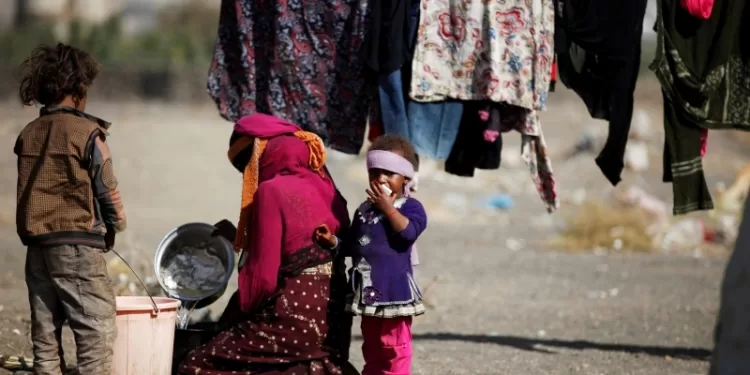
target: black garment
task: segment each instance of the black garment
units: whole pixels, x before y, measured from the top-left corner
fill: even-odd
[[[664,182],[673,182],[674,214],[684,214],[692,211],[712,209],[713,204],[704,176],[700,151],[700,129],[734,129],[750,131],[750,21],[750,9],[745,0],[716,0],[709,20],[700,20],[692,16],[674,0],[658,0],[659,17],[657,22],[658,44],[656,57],[650,67],[660,80],[664,97],[664,121],[665,137],[664,160]]]
[[[673,214],[677,215],[699,210],[710,210],[714,208],[710,192],[705,180],[700,151],[701,145],[700,136],[701,128],[681,112],[676,109],[680,106],[672,102],[666,93],[662,90],[663,98],[665,139],[663,157],[663,182],[673,182]]]
[[[400,68],[407,60],[410,54],[408,50],[409,43],[408,22],[409,15],[407,11],[409,0],[379,0],[371,4],[369,10],[368,25],[366,32],[363,49],[365,56],[365,61],[368,68],[381,74],[387,74]]]
[[[623,160],[632,116],[634,100],[633,95],[640,66],[641,42],[647,0],[556,0],[555,46],[558,60],[558,74],[563,84],[572,89],[583,99],[592,117],[609,121],[609,134],[604,147],[596,159],[597,165],[613,185],[619,183],[624,164]]]
[[[404,51],[404,61],[401,70],[402,86],[404,101],[406,104],[410,100],[409,93],[411,85],[412,69],[412,62],[416,46],[417,32],[420,20],[421,8],[421,0],[406,0],[407,7],[407,17],[406,28],[407,34],[406,43]]]
[[[445,164],[445,171],[451,174],[463,177],[473,177],[476,169],[490,170],[499,168],[501,163],[502,140],[501,131],[501,116],[503,104],[480,102],[467,102],[465,104],[458,133],[450,154]],[[486,131],[495,132],[497,137],[493,142],[484,138]],[[490,112],[487,120],[481,120],[480,111]]]

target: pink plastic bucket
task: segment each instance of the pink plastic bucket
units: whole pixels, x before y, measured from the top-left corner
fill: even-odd
[[[112,375],[170,375],[171,371],[175,329],[177,317],[177,310],[180,305],[180,301],[172,298],[154,297],[152,302],[150,297],[118,296],[116,300],[116,314],[117,336],[114,347],[114,354]]]

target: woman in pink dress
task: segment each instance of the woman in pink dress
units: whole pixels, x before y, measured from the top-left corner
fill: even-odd
[[[242,208],[235,241],[236,250],[242,252],[239,263],[239,288],[220,323],[226,328],[210,341],[187,355],[179,370],[182,375],[277,374],[300,374],[321,375],[349,373],[354,369],[348,362],[352,317],[345,312],[345,300],[348,290],[343,259],[332,251],[313,245],[312,234],[322,221],[336,231],[348,228],[349,220],[346,203],[337,191],[325,167],[325,150],[321,140],[314,134],[300,130],[297,126],[272,116],[255,113],[237,122],[230,144],[229,159],[243,173]]]

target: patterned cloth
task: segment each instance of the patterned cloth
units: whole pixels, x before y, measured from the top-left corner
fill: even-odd
[[[290,375],[294,374],[327,375],[352,373],[353,367],[347,362],[351,331],[352,316],[344,311],[344,301],[348,288],[342,262],[327,262],[298,271],[293,269],[319,262],[320,258],[330,258],[322,249],[315,247],[298,252],[297,256],[285,258],[282,274],[276,297],[257,314],[245,317],[244,321],[221,333],[209,342],[188,354],[179,371],[180,375],[227,375],[231,374],[264,375]]]
[[[360,288],[354,288],[354,294],[349,297],[347,302],[346,311],[359,316],[379,318],[380,319],[389,319],[403,317],[411,317],[425,314],[425,308],[421,298],[421,294],[419,290],[413,274],[409,274],[409,278],[411,293],[420,298],[416,298],[409,302],[391,305],[369,305],[363,302],[364,301],[374,297],[376,292]]]
[[[539,123],[537,112],[510,105],[487,102],[468,102],[462,120],[462,127],[445,166],[446,172],[463,177],[473,177],[476,169],[495,169],[499,168],[503,142],[500,133],[516,131],[521,134],[522,156],[528,167],[535,185],[548,212],[554,212],[560,206],[555,187],[555,182],[543,135]]]
[[[106,142],[108,122],[70,107],[48,106],[41,108],[39,117],[25,126],[17,137],[13,150],[17,158],[17,208],[16,213],[17,233],[25,246],[43,247],[65,245],[85,245],[103,249],[107,247],[104,234],[111,230],[119,232],[126,228],[126,218],[109,148]]]
[[[547,148],[537,111],[511,106],[505,106],[501,119],[501,132],[507,132],[514,130],[521,134],[521,154],[531,174],[532,179],[549,214],[559,209],[559,199],[556,190],[551,161],[547,155]]]
[[[519,111],[504,116],[506,130],[518,130],[522,135],[522,156],[532,174],[532,178],[549,212],[555,211],[559,206],[552,170],[537,111],[546,109],[554,57],[554,5],[552,0],[536,0],[530,1],[512,0],[465,1],[456,5],[448,0],[423,0],[417,44],[412,68],[411,97],[415,100],[429,102],[445,100],[450,98],[464,100],[487,100],[519,107]]]
[[[657,3],[657,47],[655,59],[650,66],[661,83],[664,100],[664,122],[665,136],[663,181],[672,182],[674,201],[673,214],[678,215],[700,210],[709,210],[714,208],[702,165],[701,148],[702,129],[720,130],[727,129],[750,131],[750,102],[747,97],[750,90],[750,49],[746,48],[750,43],[750,7],[745,0],[716,0],[710,19],[699,22],[685,12],[677,2],[660,0]]]
[[[261,0],[222,0],[220,22],[215,54],[208,76],[208,91],[218,106],[221,116],[230,121],[237,121],[244,116],[258,112],[278,116],[320,136],[326,144],[339,151],[354,154],[359,153],[365,133],[369,91],[366,87],[361,50],[364,36],[367,0],[291,0],[280,2]]]
[[[439,101],[449,98],[465,100],[488,100],[507,103],[528,109],[541,110],[545,108],[549,89],[554,52],[553,48],[554,26],[554,6],[552,0],[498,0],[476,1],[423,0],[417,44],[412,68],[411,97],[416,100],[428,102]]]

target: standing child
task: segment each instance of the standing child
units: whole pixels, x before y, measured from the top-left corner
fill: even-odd
[[[107,375],[111,373],[112,351],[116,333],[115,318],[115,296],[111,286],[103,253],[114,245],[115,233],[125,229],[126,221],[106,139],[108,123],[84,112],[88,90],[99,71],[98,63],[86,52],[62,43],[54,47],[40,46],[21,64],[23,75],[20,90],[20,97],[24,105],[42,105],[40,116],[25,127],[17,138],[14,151],[18,158],[17,210],[16,217],[17,230],[23,244],[28,247],[25,272],[31,310],[31,330],[34,358],[34,374],[39,375],[59,375],[65,366],[62,353],[61,336],[63,323],[66,319],[75,336],[79,374]]]
[[[340,251],[353,258],[352,281],[354,285],[354,293],[348,304],[348,309],[355,314],[362,316],[361,327],[363,337],[364,375],[409,375],[412,356],[411,333],[412,317],[423,314],[422,296],[415,281],[411,259],[411,251],[415,242],[427,225],[426,212],[420,202],[408,196],[409,184],[413,179],[417,163],[415,149],[406,139],[392,135],[384,135],[374,141],[367,155],[367,163],[370,185],[367,190],[368,198],[355,212],[353,222],[348,234],[341,242]],[[328,247],[339,247],[339,241],[324,224],[315,233],[316,244]]]

